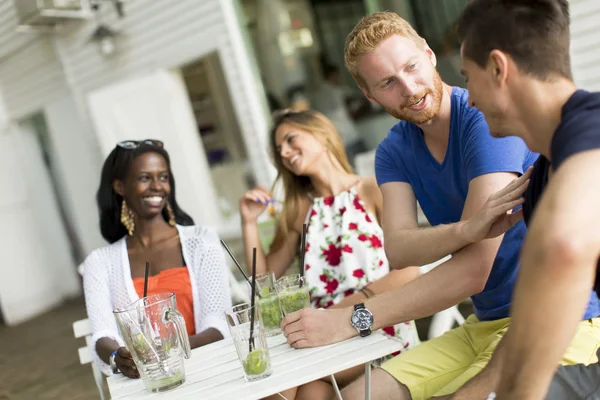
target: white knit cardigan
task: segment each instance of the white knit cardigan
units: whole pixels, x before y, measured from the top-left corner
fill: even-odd
[[[95,250],[86,259],[84,263],[83,281],[87,312],[93,333],[91,346],[94,360],[105,375],[112,375],[111,367],[100,359],[96,351],[96,342],[100,339],[106,337],[114,339],[123,347],[124,343],[112,311],[117,308],[122,308],[139,299],[133,284],[126,244],[126,236],[115,243]],[[192,289],[195,326],[196,333],[202,332],[209,328],[215,328],[225,337],[229,337],[229,330],[225,318],[224,312],[232,307],[229,286],[227,266],[217,233],[213,230],[205,227],[177,225],[184,259],[189,273]]]

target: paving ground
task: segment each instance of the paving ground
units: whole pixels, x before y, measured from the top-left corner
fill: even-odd
[[[84,339],[74,339],[72,327],[74,321],[86,318],[85,307],[82,299],[66,303],[61,307],[35,319],[14,327],[0,327],[0,399],[23,400],[87,400],[100,398],[89,365],[80,365],[77,349],[85,344]]]
[[[75,339],[73,335],[72,322],[86,318],[84,301],[80,299],[65,304],[59,308],[35,319],[15,327],[0,326],[0,400],[85,400],[100,399],[95,385],[90,365],[80,365],[77,350],[84,345],[84,339]],[[420,337],[425,338],[430,322],[430,318],[417,321]],[[470,304],[460,306],[464,316],[470,311]]]

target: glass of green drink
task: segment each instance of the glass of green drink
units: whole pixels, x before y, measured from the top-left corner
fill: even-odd
[[[282,312],[285,315],[295,312],[304,308],[310,307],[310,298],[307,285],[304,280],[304,277],[297,274],[290,275],[280,278],[276,283],[276,287]]]
[[[283,318],[276,289],[275,288],[275,279],[273,271],[263,274],[256,277],[256,292],[258,295],[255,300],[259,307],[266,336],[268,337],[277,335],[281,333],[280,325]]]
[[[249,382],[260,380],[269,377],[272,373],[271,363],[269,351],[260,315],[256,306],[253,309],[249,303],[242,303],[232,308],[232,310],[226,313],[226,317],[235,347],[244,373],[245,379]],[[255,311],[254,323],[252,331],[252,341],[250,341],[250,335],[251,313]]]

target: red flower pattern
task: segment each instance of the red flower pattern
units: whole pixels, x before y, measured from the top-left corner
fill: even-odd
[[[331,243],[328,248],[327,248],[323,251],[323,255],[330,266],[337,266],[341,263],[342,250],[340,247],[336,247],[335,244]]]
[[[354,199],[353,204],[355,208],[363,213],[367,212],[366,211],[364,207],[362,205],[360,201],[358,196],[357,195]]]
[[[336,278],[329,280],[326,282],[326,286],[325,288],[327,293],[329,294],[333,294],[339,285],[339,282]]]
[[[382,243],[378,236],[377,236],[373,234],[369,239],[370,242],[372,247],[375,248],[380,248],[382,247]]]
[[[357,269],[353,271],[353,276],[359,279],[363,278],[365,275],[365,273],[363,269]]]
[[[309,218],[311,235],[307,237],[305,269],[313,306],[321,308],[327,308],[356,293],[359,288],[380,278],[388,272],[388,267],[383,250],[383,241],[381,229],[376,226],[376,221],[368,212],[353,188],[351,190],[335,197],[329,196],[313,203]],[[405,343],[405,348],[409,346],[406,335],[414,329],[412,325],[399,324],[382,329],[384,333],[397,337]]]
[[[395,330],[393,326],[388,326],[383,328],[382,327],[383,332],[391,336],[395,336]]]

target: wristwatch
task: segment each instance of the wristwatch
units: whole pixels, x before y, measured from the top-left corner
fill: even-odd
[[[113,374],[117,374],[119,371],[117,366],[115,362],[115,358],[117,354],[117,351],[114,351],[109,358],[109,363]]]
[[[361,337],[365,337],[371,335],[371,329],[374,320],[373,315],[367,308],[366,310],[364,303],[361,303],[354,305],[354,310],[351,319],[351,323],[353,327],[357,329]]]

